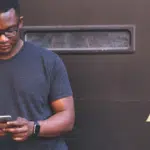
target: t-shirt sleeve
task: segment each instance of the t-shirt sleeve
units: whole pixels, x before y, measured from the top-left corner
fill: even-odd
[[[49,100],[50,102],[58,99],[70,96],[72,96],[72,91],[69,80],[67,71],[65,66],[63,62],[60,58],[61,57],[57,56],[56,57],[55,63],[52,70],[51,82],[50,85]]]

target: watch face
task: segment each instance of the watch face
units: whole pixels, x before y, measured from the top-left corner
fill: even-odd
[[[39,131],[40,127],[40,125],[38,123],[36,126],[36,130]]]
[[[38,122],[36,122],[34,128],[35,128],[34,131],[34,135],[37,136],[39,134],[40,130],[40,126]]]

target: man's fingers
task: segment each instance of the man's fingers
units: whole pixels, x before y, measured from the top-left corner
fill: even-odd
[[[2,130],[7,133],[11,133],[13,140],[18,141],[23,141],[27,139],[31,134],[30,132],[33,131],[30,129],[34,127],[32,127],[34,124],[34,122],[29,121],[24,118],[18,117],[17,120],[13,121],[8,121],[7,123],[7,127]]]
[[[21,142],[26,140],[28,138],[26,137],[15,137],[12,139],[18,142]]]
[[[12,136],[13,140],[18,141],[22,141],[26,140],[28,136],[27,133],[28,132],[23,132],[25,133],[21,133],[15,134]]]
[[[27,136],[27,132],[23,132],[23,133],[12,134],[14,135],[11,137],[16,138],[22,138]]]
[[[5,136],[6,134],[1,128],[0,131],[0,136]]]
[[[13,121],[7,122],[7,126],[9,127],[14,126],[22,126],[26,124],[27,123],[23,120],[15,120],[17,121]]]
[[[14,133],[15,134],[20,133],[27,132],[28,128],[25,126],[21,127],[11,128],[5,128],[4,131],[7,132]]]
[[[0,136],[5,136],[7,134],[5,133],[0,133]]]
[[[0,123],[0,129],[6,128],[8,126],[7,123]]]

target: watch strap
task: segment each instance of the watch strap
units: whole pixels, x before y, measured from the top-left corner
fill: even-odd
[[[40,125],[37,120],[36,122],[35,120],[34,124],[33,135],[35,137],[37,137],[40,131]]]

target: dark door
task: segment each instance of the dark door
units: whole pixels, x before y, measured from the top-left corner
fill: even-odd
[[[149,37],[150,29],[149,12],[150,0],[69,0],[62,1],[36,0],[29,1],[22,0],[21,3],[22,14],[24,14],[25,26],[51,26],[90,25],[101,25],[105,26],[118,25],[122,25],[132,25],[136,27],[135,33],[133,41],[135,42],[135,52],[131,53],[97,53],[60,54],[60,56],[64,61],[67,68],[70,80],[74,93],[76,112],[76,122],[74,130],[67,138],[70,150],[144,150],[149,149],[150,131],[150,124],[146,123],[146,120],[150,112],[150,86],[149,82],[150,72],[149,66],[150,62],[150,54]]]

